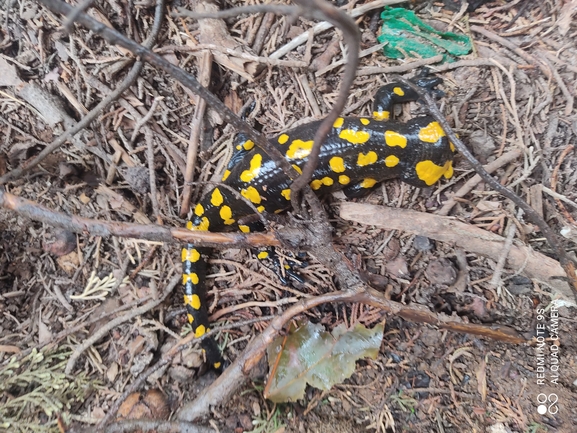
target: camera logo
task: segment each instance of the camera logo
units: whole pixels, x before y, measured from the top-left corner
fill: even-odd
[[[547,394],[541,393],[537,395],[537,403],[539,404],[537,408],[537,412],[541,415],[549,414],[553,415],[557,414],[559,409],[557,405],[558,400],[558,396],[555,394]]]

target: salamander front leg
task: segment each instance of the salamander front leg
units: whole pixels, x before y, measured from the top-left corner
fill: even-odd
[[[244,133],[238,133],[235,137],[233,141],[234,151],[232,156],[223,175],[222,179],[223,183],[227,178],[233,168],[253,149],[255,145],[253,141],[249,139]]]
[[[305,280],[303,278],[295,269],[297,267],[305,267],[307,263],[294,261],[289,259],[283,262],[282,262],[274,247],[268,247],[266,248],[261,248],[257,254],[257,258],[267,267],[275,273],[283,285],[288,286],[292,280],[293,281],[304,285]]]
[[[419,99],[419,95],[410,87],[406,84],[397,82],[388,84],[380,88],[376,93],[373,108],[373,117],[377,120],[388,120],[391,116],[394,104],[415,101]],[[428,91],[436,91],[435,87],[444,81],[439,77],[421,76],[411,80],[416,85]]]
[[[288,260],[282,263],[274,247],[265,247],[256,249],[255,253],[257,257],[262,264],[273,271],[277,276],[283,285],[289,285],[291,280],[300,283],[304,283],[304,280],[300,274],[293,269],[296,267],[301,267],[304,265],[296,261]],[[259,232],[264,230],[263,224],[259,221],[254,221],[243,224],[239,224],[239,229],[245,233]]]

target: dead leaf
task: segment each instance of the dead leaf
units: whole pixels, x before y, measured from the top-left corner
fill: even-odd
[[[112,362],[110,366],[107,370],[106,372],[106,376],[110,383],[113,383],[117,376],[119,371],[119,366],[116,362]]]
[[[17,70],[15,66],[7,62],[4,58],[0,57],[0,87],[7,86],[16,86],[22,83],[18,75]]]
[[[40,345],[44,345],[50,343],[53,339],[53,335],[48,326],[40,319],[39,321],[38,319],[39,337],[39,343]]]
[[[388,273],[395,277],[400,278],[407,278],[409,275],[408,265],[404,256],[398,256],[398,257],[386,263],[385,268]]]
[[[292,332],[289,336],[277,338],[267,349],[271,376],[264,392],[264,396],[274,402],[295,401],[302,398],[307,384],[322,390],[328,390],[334,385],[342,382],[353,374],[358,359],[369,357],[375,359],[378,354],[382,339],[384,326],[380,324],[369,330],[359,323],[354,328],[349,329],[342,325],[337,326],[331,333],[325,331],[323,325],[307,323]]]
[[[79,200],[84,204],[88,204],[91,200],[90,197],[89,197],[84,193],[83,193],[79,196]]]
[[[68,254],[57,258],[57,262],[60,268],[68,274],[68,275],[72,275],[80,264],[80,261],[77,253],[78,252],[74,251]]]

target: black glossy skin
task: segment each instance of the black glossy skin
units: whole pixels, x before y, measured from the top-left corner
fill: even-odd
[[[408,87],[397,82],[379,89],[374,106],[374,118],[341,118],[336,121],[321,150],[318,166],[310,186],[320,194],[342,189],[348,197],[358,197],[366,194],[382,181],[396,177],[418,188],[435,184],[441,177],[451,178],[454,148],[448,141],[439,125],[431,118],[426,116],[413,119],[405,124],[388,119],[394,103],[417,100],[417,95]],[[258,225],[238,225],[238,219],[256,212],[279,213],[291,207],[289,191],[290,181],[269,157],[251,142],[239,138],[236,152],[222,181],[230,188],[218,187],[210,191],[194,210],[194,216],[186,226],[192,230],[223,231],[237,228],[246,233],[255,229]],[[204,261],[200,251],[189,245],[182,253],[185,300],[193,330],[199,338],[209,329],[203,293]],[[319,121],[300,126],[270,140],[298,171],[306,162]],[[209,364],[217,369],[222,368],[222,358],[214,340],[204,338],[203,343]],[[437,79],[426,78],[416,84],[430,89],[438,83]]]

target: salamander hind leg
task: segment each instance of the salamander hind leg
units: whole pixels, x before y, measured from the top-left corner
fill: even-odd
[[[375,179],[371,178],[365,178],[363,181],[348,185],[344,188],[342,190],[345,195],[348,199],[357,198],[361,198],[366,196],[376,189],[378,185],[378,183]]]
[[[283,285],[289,285],[291,280],[303,284],[304,280],[300,274],[295,269],[295,267],[303,267],[302,263],[297,262],[293,260],[289,260],[283,263],[281,260],[274,247],[263,247],[255,250],[255,254],[261,263],[275,273]],[[254,221],[243,224],[239,224],[239,228],[242,232],[247,233],[259,232],[264,230],[263,224],[259,221]]]
[[[263,264],[275,273],[283,285],[288,286],[291,281],[304,284],[305,280],[295,269],[297,267],[302,267],[307,265],[304,263],[289,259],[283,262],[274,247],[266,247],[258,250],[257,257]]]

